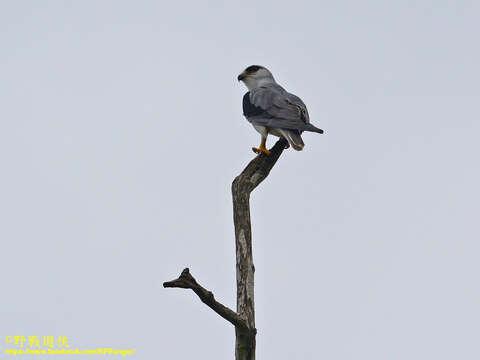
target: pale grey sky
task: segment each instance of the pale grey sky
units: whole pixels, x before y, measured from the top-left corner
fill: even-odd
[[[231,182],[253,156],[250,147],[258,145],[260,136],[242,116],[241,99],[246,89],[235,80],[240,70],[253,63],[267,66],[282,85],[305,100],[313,123],[326,130],[326,135],[306,134],[304,152],[286,151],[270,175],[251,197],[256,275],[257,359],[409,359],[480,359],[479,219],[480,49],[478,43],[480,4],[476,1],[244,1],[240,2],[104,1],[2,1],[0,5],[0,237],[2,241],[0,319],[3,352],[6,335],[67,335],[71,346],[82,348],[111,347],[137,349],[133,359],[233,359],[234,329],[187,291],[161,288],[162,281],[174,279],[185,266],[227,306],[235,307],[234,239],[230,191]]]

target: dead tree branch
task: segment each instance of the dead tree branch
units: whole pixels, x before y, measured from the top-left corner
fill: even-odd
[[[254,286],[254,267],[253,260],[251,231],[250,208],[249,201],[251,192],[266,178],[277,161],[287,144],[285,140],[280,139],[271,150],[270,155],[260,154],[250,162],[240,175],[236,177],[232,184],[233,207],[236,244],[236,263],[237,285],[237,311],[239,315],[247,319],[247,324],[249,329],[255,329]],[[236,360],[254,360],[256,343],[255,338],[256,331],[247,333],[236,327]]]
[[[200,285],[190,273],[188,268],[185,268],[177,279],[168,282],[164,282],[163,285],[166,288],[184,288],[193,290],[198,296],[200,300],[222,317],[231,323],[237,328],[240,328],[244,330],[248,330],[246,321],[239,316],[238,314],[222,304],[216,301],[212,292],[207,290]]]
[[[237,309],[237,313],[215,300],[213,293],[200,286],[190,273],[188,268],[184,269],[179,278],[162,284],[165,288],[172,287],[192,289],[204,303],[225,319],[235,326],[236,339],[235,360],[255,360],[256,335],[254,299],[254,270],[252,247],[251,226],[249,201],[251,192],[267,177],[288,143],[281,138],[274,146],[268,156],[262,153],[255,157],[232,183],[232,189],[236,250]]]

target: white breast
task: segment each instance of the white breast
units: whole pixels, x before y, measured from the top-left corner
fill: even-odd
[[[262,136],[267,137],[268,133],[269,134],[279,137],[283,137],[283,136],[279,130],[279,129],[272,128],[268,128],[264,126],[251,124]]]

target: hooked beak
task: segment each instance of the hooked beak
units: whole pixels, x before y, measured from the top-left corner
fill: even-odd
[[[240,81],[246,78],[248,76],[244,73],[246,72],[242,72],[239,76],[238,74],[237,80]]]

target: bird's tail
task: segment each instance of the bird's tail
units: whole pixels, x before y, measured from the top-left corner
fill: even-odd
[[[304,146],[304,143],[299,132],[296,130],[288,130],[280,129],[281,132],[283,136],[288,142],[295,150],[299,151],[303,150]]]
[[[304,130],[307,131],[316,132],[322,134],[324,133],[324,131],[309,123],[308,122],[305,126]]]

